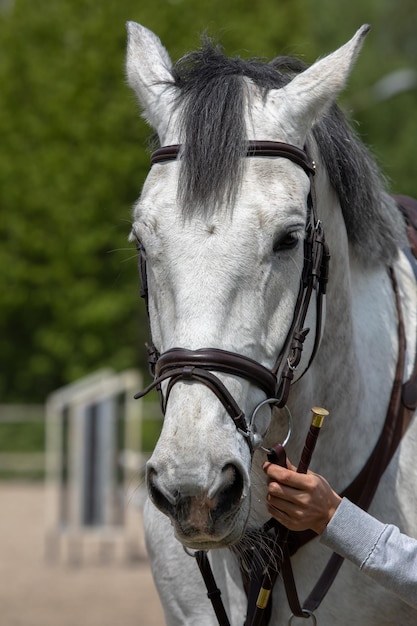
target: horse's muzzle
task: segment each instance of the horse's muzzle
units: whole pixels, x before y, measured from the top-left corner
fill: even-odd
[[[244,479],[240,470],[233,463],[228,463],[223,468],[210,487],[206,488],[192,482],[192,476],[188,477],[187,481],[178,482],[174,490],[167,488],[163,479],[152,465],[148,465],[147,476],[148,493],[155,506],[170,518],[175,528],[178,539],[186,545],[221,541],[230,534],[232,522],[238,514],[244,492]]]

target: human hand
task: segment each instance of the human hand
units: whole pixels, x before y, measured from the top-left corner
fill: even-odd
[[[306,474],[297,473],[296,468],[287,461],[287,468],[267,462],[262,467],[269,479],[268,485],[267,508],[272,516],[289,529],[298,531],[311,529],[318,534],[322,533],[334,514],[341,501],[340,497],[323,477],[310,471]]]

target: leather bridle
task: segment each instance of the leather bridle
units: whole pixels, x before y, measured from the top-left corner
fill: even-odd
[[[148,387],[134,396],[139,399],[156,387],[160,394],[162,410],[164,414],[171,389],[178,381],[189,381],[198,382],[208,387],[218,398],[238,429],[245,437],[252,451],[262,441],[252,429],[251,420],[247,421],[244,413],[218,376],[214,372],[237,376],[249,381],[262,390],[275,406],[282,408],[286,405],[292,381],[301,359],[305,338],[310,330],[304,326],[312,296],[316,292],[316,324],[314,345],[308,364],[303,374],[310,366],[319,346],[322,330],[323,304],[328,277],[329,254],[322,225],[317,215],[314,184],[315,164],[304,150],[290,144],[272,141],[248,141],[246,157],[286,158],[302,168],[311,181],[307,204],[308,209],[304,243],[304,264],[292,322],[283,347],[271,370],[256,361],[243,355],[216,348],[203,348],[196,350],[173,348],[160,355],[153,345],[148,346],[148,360],[154,380]],[[181,145],[159,147],[151,156],[152,165],[168,162],[181,158]],[[145,256],[140,253],[141,294],[148,306],[148,294]],[[162,394],[161,383],[168,381],[164,398]],[[141,252],[141,242],[137,247]]]
[[[276,157],[287,158],[303,168],[310,181],[310,192],[308,198],[308,212],[304,245],[304,264],[293,318],[286,340],[273,368],[269,369],[246,356],[216,348],[204,348],[196,350],[173,348],[160,355],[153,345],[148,346],[148,361],[154,381],[135,397],[140,398],[154,388],[158,389],[164,414],[172,387],[179,381],[199,382],[207,386],[218,398],[250,446],[251,451],[262,442],[251,429],[252,419],[248,422],[238,404],[215,372],[241,377],[251,382],[265,393],[267,399],[255,408],[253,416],[263,403],[268,402],[282,408],[286,404],[295,372],[300,362],[305,338],[310,330],[304,327],[313,292],[316,292],[316,324],[314,344],[308,364],[302,375],[307,371],[318,349],[322,331],[323,305],[328,277],[329,253],[321,223],[317,216],[314,182],[315,165],[305,151],[286,143],[266,141],[248,141],[247,157]],[[389,272],[396,300],[399,350],[394,382],[382,432],[364,467],[342,494],[366,510],[373,498],[381,477],[392,458],[417,406],[417,353],[411,378],[403,384],[405,356],[405,336],[399,291],[393,270],[389,268]],[[276,537],[273,548],[281,554],[278,566],[273,565],[266,575],[274,578],[281,568],[287,598],[294,616],[314,619],[314,612],[322,601],[333,582],[343,561],[343,557],[333,554],[311,593],[301,607],[293,578],[290,556],[314,537],[314,532],[284,532],[281,541],[280,526],[276,521]],[[207,589],[220,626],[230,626],[205,550],[197,551],[195,556]],[[248,612],[245,624],[256,625],[264,624],[267,617],[268,600],[261,610],[252,601],[252,591],[260,591],[256,571],[251,575],[248,593]],[[174,160],[181,156],[181,145],[161,147],[153,153],[151,159],[152,165]],[[141,278],[141,295],[145,300],[148,310],[148,293],[145,255],[139,253],[139,263]],[[402,208],[408,219],[415,215],[417,225],[417,203],[408,198]],[[274,520],[270,520],[264,527],[265,534],[274,524]],[[164,381],[168,382],[163,398],[161,385]],[[417,226],[415,226],[413,241],[417,241]],[[140,240],[137,249],[142,250]]]

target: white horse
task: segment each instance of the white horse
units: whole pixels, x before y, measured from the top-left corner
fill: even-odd
[[[317,446],[311,469],[324,475],[340,492],[356,477],[365,464],[383,427],[398,355],[397,308],[388,268],[392,267],[400,292],[407,339],[405,379],[413,368],[416,339],[417,295],[412,269],[402,250],[405,240],[402,216],[386,191],[374,161],[349,128],[334,101],[345,84],[368,29],[363,26],[346,45],[306,69],[292,59],[278,59],[270,64],[226,58],[209,43],[172,66],[168,53],[154,34],[138,24],[128,23],[127,77],[162,147],[180,145],[165,158],[158,152],[134,211],[132,237],[137,239],[146,268],[151,335],[158,354],[168,353],[167,374],[161,388],[168,397],[162,433],[146,469],[149,498],[145,508],[146,537],[154,577],[169,625],[210,626],[218,624],[195,561],[184,549],[210,550],[210,560],[232,626],[241,626],[245,620],[247,602],[239,564],[239,543],[249,530],[259,529],[267,520],[263,448],[285,439],[289,412],[295,421],[287,450],[293,464],[298,461],[314,405],[324,406],[331,412]],[[312,297],[305,326],[310,328],[285,409],[262,405],[248,431],[230,418],[225,393],[230,395],[248,418],[266,397],[265,387],[253,377],[213,366],[214,384],[187,374],[183,352],[174,381],[175,348],[187,349],[194,358],[202,347],[244,356],[271,370],[282,350],[289,350],[286,340],[292,324],[302,272],[311,180],[307,165],[282,154],[246,156],[248,140],[289,143],[314,158],[316,207],[331,252],[326,318],[322,333],[317,325],[316,296]],[[345,562],[316,615],[319,625],[404,626],[417,623],[417,614]],[[380,482],[370,510],[377,518],[400,526],[404,532],[417,537],[417,424],[413,420]],[[301,600],[309,594],[331,553],[314,539],[292,558],[294,574]],[[271,624],[287,624],[291,612],[280,579],[273,592]],[[319,350],[309,365],[317,333],[322,335]]]

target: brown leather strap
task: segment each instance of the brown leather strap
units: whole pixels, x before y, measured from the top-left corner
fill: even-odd
[[[315,163],[308,156],[305,151],[295,146],[282,142],[249,140],[246,155],[248,157],[258,156],[271,157],[280,157],[288,159],[292,161],[304,169],[310,175],[315,175]],[[151,154],[151,164],[162,163],[169,161],[176,160],[181,154],[181,144],[175,144],[173,145],[160,147]]]
[[[266,554],[259,555],[264,558],[253,558],[250,576],[250,582],[247,593],[248,597],[248,602],[246,620],[244,626],[261,626],[268,623],[271,607],[271,593],[283,565],[283,548],[286,544],[289,530],[272,517],[263,528],[264,534],[259,550],[264,551],[264,542],[268,549]],[[285,450],[281,444],[277,444],[271,448],[268,457],[269,462],[286,467],[287,458]],[[271,546],[271,538],[268,532],[273,529],[275,537]]]
[[[207,596],[211,602],[218,621],[219,626],[231,626],[221,598],[221,590],[217,587],[208,558],[206,551],[196,551],[195,556],[196,560],[206,586],[207,592]]]
[[[403,195],[394,195],[393,197],[395,200],[404,217],[406,224],[408,240],[412,251],[415,258],[417,258],[417,200],[411,197]]]
[[[310,610],[305,604],[301,607],[295,582],[291,563],[288,538],[291,532],[273,518],[264,527],[265,533],[273,527],[276,535],[276,542],[274,546],[274,551],[269,557],[263,578],[258,586],[264,593],[268,593],[266,601],[260,606],[258,602],[255,607],[247,612],[252,621],[246,621],[251,626],[262,626],[266,621],[266,610],[268,606],[269,595],[280,572],[283,580],[288,603],[294,616],[303,617],[308,617]],[[297,469],[297,473],[307,473],[321,428],[312,422],[309,429]],[[273,447],[268,455],[268,460],[286,468],[286,454],[284,448],[278,444]],[[258,582],[256,576],[251,586]]]
[[[172,145],[163,146],[154,151],[151,155],[151,165],[158,163],[162,163],[168,161],[176,160],[180,154],[181,145],[177,144]]]
[[[417,359],[416,359],[413,371],[411,376],[409,380],[405,383],[402,388],[402,403],[407,409],[413,413],[417,407]]]
[[[143,390],[134,395],[134,399],[139,399],[145,396],[150,391],[155,388],[160,388],[162,382],[169,381],[165,396],[165,398],[161,398],[161,405],[164,414],[166,406],[173,385],[180,381],[196,381],[203,384],[211,390],[217,397],[223,405],[227,412],[233,420],[237,428],[244,433],[248,433],[248,427],[245,419],[245,415],[238,405],[233,397],[220,379],[211,372],[194,366],[180,365],[181,366],[168,368],[164,373],[155,378],[153,382]],[[250,446],[250,439],[247,440]]]
[[[276,379],[273,373],[268,369],[256,361],[246,356],[220,349],[214,348],[203,348],[195,350],[190,350],[182,348],[173,348],[160,355],[156,367],[156,376],[160,376],[173,367],[178,367],[191,366],[224,373],[241,377],[252,382],[257,386],[264,391],[267,397],[274,397],[276,384]]]
[[[219,377],[215,375],[213,371],[225,373],[243,378],[250,381],[264,391],[267,397],[275,397],[276,389],[276,378],[272,372],[254,360],[242,355],[215,348],[206,348],[195,350],[180,348],[173,348],[160,355],[155,365],[155,377],[152,383],[144,390],[136,394],[134,398],[141,398],[154,388],[160,389],[162,381],[169,380],[164,399],[160,393],[162,410],[165,413],[169,396],[174,385],[178,382],[186,380],[202,383],[206,386],[215,394],[235,423],[236,428],[246,436],[246,440],[252,451],[253,444],[244,413]]]
[[[308,175],[315,175],[315,163],[310,159],[305,151],[291,144],[275,141],[260,141],[252,140],[248,142],[248,147],[246,156],[250,157],[254,156],[275,157],[280,157],[288,159],[292,161],[304,169]]]
[[[396,201],[398,206],[404,217],[406,225],[408,241],[410,245],[410,250],[405,249],[404,251],[412,266],[417,281],[417,200],[411,197],[403,195],[394,195],[393,197]],[[416,357],[414,368],[409,380],[403,385],[402,394],[402,403],[409,409],[414,411],[417,407],[417,355]],[[417,353],[417,345],[416,347],[416,355]],[[413,254],[411,257],[410,251]]]
[[[404,374],[406,344],[404,323],[398,287],[393,270],[390,268],[389,272],[395,295],[398,320],[397,324],[398,332],[398,360],[385,422],[380,436],[368,461],[358,476],[344,491],[342,495],[366,510],[370,504],[377,488],[380,478],[390,462],[412,417],[412,412],[402,405],[402,390]]]
[[[317,207],[314,182],[310,173],[310,192],[308,202],[309,213],[304,244],[304,261],[302,277],[291,326],[282,350],[272,370],[276,376],[282,365],[283,359],[287,360],[282,369],[279,389],[277,406],[282,408],[287,402],[296,369],[301,359],[304,341],[309,331],[304,325],[313,294],[316,294],[316,324],[313,348],[308,364],[297,380],[300,380],[310,367],[320,344],[322,330],[323,312],[323,304],[327,288],[330,258],[329,249],[325,239],[323,227],[317,215]]]
[[[334,552],[328,561],[319,580],[316,584],[306,600],[303,604],[303,609],[304,609],[313,613],[320,605],[322,601],[330,589],[337,575],[344,560],[344,558]]]

